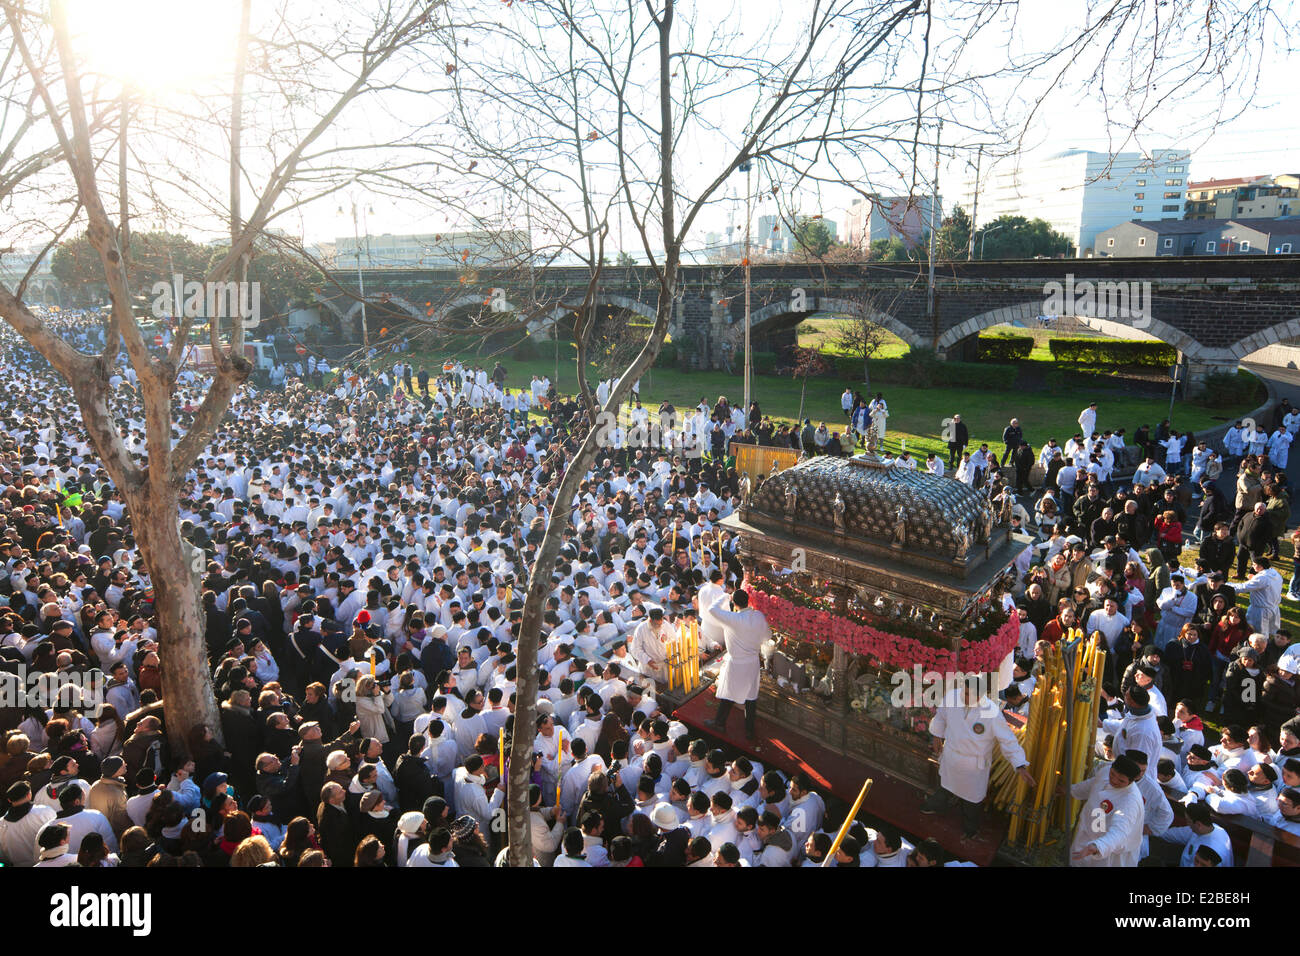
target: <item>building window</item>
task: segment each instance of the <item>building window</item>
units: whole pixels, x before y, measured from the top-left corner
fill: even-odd
[[[1217,248],[1217,243],[1214,241],[1206,241],[1206,253],[1215,253]]]
[[[1136,181],[1136,186],[1143,187],[1147,184],[1145,179],[1141,179]]]
[[[1167,172],[1171,174],[1179,174],[1184,172],[1184,165],[1174,165],[1167,168]]]
[[[1180,206],[1176,204],[1171,205],[1166,205],[1162,206],[1162,212],[1176,212],[1180,211]]]
[[[1239,243],[1239,251],[1244,253],[1245,252],[1249,252],[1251,248],[1249,241],[1244,240]]]
[[[1280,247],[1279,252],[1283,254],[1287,254],[1291,253],[1292,249],[1292,243],[1283,243]]]
[[[1137,213],[1142,213],[1144,208],[1141,204],[1133,206],[1133,211]]]
[[[1184,181],[1181,179],[1168,179],[1164,182],[1167,187],[1182,186]]]
[[[1182,194],[1178,192],[1174,191],[1168,191],[1164,193],[1163,199],[1177,199],[1182,198]]]
[[[1163,238],[1163,248],[1172,248],[1173,244],[1173,238]]]
[[[1146,244],[1146,237],[1139,237],[1137,243],[1139,247],[1144,247]]]
[[[1107,239],[1107,247],[1114,247],[1115,241],[1113,237]]]

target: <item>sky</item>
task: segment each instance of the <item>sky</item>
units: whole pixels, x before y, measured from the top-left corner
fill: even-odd
[[[1273,45],[1256,57],[1238,58],[1232,67],[1240,74],[1225,97],[1216,91],[1176,92],[1148,120],[1139,135],[1128,140],[1123,122],[1110,124],[1096,91],[1081,89],[1082,69],[1069,70],[1061,82],[1016,89],[1010,83],[990,82],[985,91],[1007,117],[1013,130],[1020,126],[1013,120],[1029,98],[1044,95],[1043,106],[1023,132],[1024,156],[1048,155],[1069,148],[1147,152],[1172,147],[1192,151],[1189,180],[1300,171],[1300,99],[1294,79],[1300,69],[1300,54],[1284,45]],[[967,63],[996,65],[1013,56],[1024,56],[1074,32],[1099,5],[1085,0],[1027,0],[1020,4],[1013,29],[989,29],[975,36],[967,53]],[[961,183],[971,176],[976,137],[947,125],[941,143],[939,187],[947,209],[962,196]],[[777,33],[797,27],[810,0],[747,0],[741,11],[745,42],[777,25]],[[728,189],[733,199],[720,203],[701,216],[691,244],[700,245],[709,231],[725,234],[727,226],[734,226],[739,237],[744,213],[744,177],[736,173]],[[430,231],[423,220],[404,216],[400,204],[378,200],[368,221],[371,233]],[[839,224],[855,193],[848,188],[830,188],[805,198],[800,205],[810,211],[814,207]],[[869,184],[873,190],[906,194],[909,184],[905,176],[884,171]],[[918,171],[921,190],[931,189],[934,150],[922,147]],[[729,21],[737,7],[717,0],[707,12]],[[778,211],[771,199],[755,205],[754,216]],[[1244,109],[1242,115],[1221,123],[1212,121],[1219,110],[1229,115]],[[1278,4],[1295,21],[1300,19],[1295,3]],[[942,48],[942,24],[937,21],[933,46]],[[1015,144],[1006,141],[991,147],[1008,152]],[[981,170],[981,179],[992,171],[987,156]],[[637,250],[627,229],[625,246]],[[934,135],[929,129],[921,134],[923,143]],[[328,239],[328,223],[317,228]],[[1257,85],[1250,69],[1259,69]]]
[[[1178,148],[1192,151],[1189,180],[1300,171],[1300,100],[1294,81],[1300,62],[1292,44],[1274,43],[1260,55],[1236,59],[1229,65],[1229,94],[1175,90],[1147,120],[1138,136],[1122,145],[1124,151]],[[219,76],[233,49],[238,3],[228,0],[68,0],[80,48],[92,68],[105,72],[126,71],[131,82],[163,101],[175,90]],[[1021,87],[1001,78],[985,81],[981,99],[970,97],[946,109],[927,101],[928,118],[944,109],[946,122],[940,142],[939,187],[947,208],[960,196],[977,141],[1005,154],[1021,144],[1027,157],[1071,148],[1109,149],[1124,138],[1124,123],[1109,125],[1096,90],[1083,90],[1087,57],[1055,83],[1042,77]],[[994,72],[1011,59],[1019,60],[1076,31],[1096,11],[1115,0],[1020,0],[1013,22],[1005,18],[976,34],[955,66],[950,56],[964,23],[953,11],[970,9],[970,0],[933,0],[937,11],[931,41],[935,77],[945,62],[957,72]],[[277,225],[314,243],[352,233],[350,199],[357,200],[369,234],[443,232],[463,224],[430,210],[429,206],[353,191],[346,200],[336,196],[314,202]],[[738,47],[769,43],[775,50],[797,33],[816,0],[681,0],[680,19],[694,22],[700,44],[729,28]],[[716,202],[700,216],[688,246],[702,245],[705,235],[741,223],[745,181],[738,173],[727,188],[733,198]],[[888,194],[906,194],[910,184],[909,164],[896,155],[873,166],[870,158],[858,157],[867,178],[858,187]],[[684,143],[682,179],[708,175],[726,149],[726,135],[698,134]],[[803,212],[819,211],[839,224],[855,191],[845,185],[805,191],[792,202]],[[346,113],[336,134],[339,140],[358,133],[383,136],[383,112]],[[935,127],[926,122],[916,169],[918,192],[932,189]],[[748,116],[748,105],[740,94],[710,106],[715,125],[739,132],[736,115]],[[913,83],[920,67],[918,24],[910,48],[895,65],[897,83]],[[508,25],[510,5],[458,0],[463,8]],[[327,0],[292,0],[290,10],[328,21]],[[1012,137],[1000,140],[974,131],[987,128],[991,117],[1002,121]],[[1279,16],[1300,23],[1298,0],[1278,0]],[[1245,108],[1241,117],[1215,124],[1216,110],[1234,111]],[[1031,123],[1023,124],[1029,101],[1045,97]],[[225,171],[214,165],[210,181],[219,196]],[[611,224],[610,252],[621,249],[617,221]],[[778,211],[771,198],[755,207],[754,216]],[[622,246],[637,252],[628,226]],[[1161,0],[1143,0],[1144,6],[1157,13]],[[606,171],[597,171],[597,182],[614,180]],[[1123,62],[1107,73],[1123,74]],[[992,170],[986,155],[983,176]],[[419,108],[438,109],[431,100]]]

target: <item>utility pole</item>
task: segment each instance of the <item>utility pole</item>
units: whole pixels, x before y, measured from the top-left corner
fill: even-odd
[[[358,226],[358,211],[355,201],[353,205],[354,236],[362,320],[363,346],[367,352],[366,357],[367,367],[369,364],[369,349],[368,322],[363,275],[361,267],[361,251]]]
[[[752,431],[753,423],[749,421],[751,394],[751,271],[750,263],[751,251],[751,189],[750,185],[752,162],[747,160],[740,167],[746,174],[745,224],[743,265],[744,285],[744,374],[743,397],[746,428]]]
[[[938,340],[935,306],[935,263],[937,243],[939,187],[939,166],[940,162],[939,139],[942,129],[942,121],[940,118],[936,140],[936,149],[930,218],[929,265],[927,304],[927,314],[935,331],[935,340]]]
[[[978,199],[980,187],[980,172],[983,148],[981,144],[977,155],[977,159],[975,171],[974,192],[972,206],[970,230],[968,245],[968,261],[973,259],[978,206]]]

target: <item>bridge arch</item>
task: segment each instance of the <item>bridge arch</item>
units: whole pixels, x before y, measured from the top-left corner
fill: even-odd
[[[1266,347],[1288,339],[1300,338],[1300,317],[1283,321],[1245,337],[1225,350],[1232,358],[1240,360],[1257,351]]]
[[[827,297],[809,297],[807,303],[810,307],[806,311],[798,312],[791,310],[791,300],[779,300],[751,313],[750,320],[751,329],[757,330],[766,324],[772,327],[795,324],[818,313],[837,313],[852,316],[862,313],[862,305],[852,300]],[[868,318],[897,336],[910,346],[919,347],[929,344],[917,332],[904,322],[887,313],[871,310]],[[781,321],[793,317],[793,321]]]
[[[1215,358],[1215,350],[1207,349],[1192,337],[1156,317],[1120,320],[1086,317],[1086,324],[1095,331],[1117,338],[1161,341],[1179,350],[1190,360],[1201,361]],[[971,317],[950,328],[941,335],[937,344],[939,350],[948,349],[988,328],[999,325],[1018,325],[1022,327],[1032,327],[1043,312],[1044,301],[1040,298],[1024,303],[990,310]]]
[[[411,318],[424,319],[425,315],[412,303],[403,297],[394,295],[385,296],[367,296],[364,303],[369,307],[386,307],[397,306],[408,313]],[[362,300],[355,300],[345,314],[341,312],[341,317],[345,319],[353,319],[359,317],[362,306]]]
[[[627,311],[653,323],[657,318],[657,312],[653,306],[625,296],[606,294],[595,297],[592,304],[593,310]],[[568,316],[575,314],[582,302],[558,306],[546,312],[540,312],[527,319],[527,328],[530,335],[542,337],[550,337],[560,322]]]

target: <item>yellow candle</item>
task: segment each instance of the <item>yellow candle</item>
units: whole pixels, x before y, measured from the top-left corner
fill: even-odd
[[[821,864],[823,868],[831,865],[838,850],[844,838],[847,834],[864,800],[872,785],[873,781],[869,778],[865,781],[855,802],[845,819],[832,844]]]
[[[499,730],[499,776],[504,783],[505,777],[505,739],[504,726]]]
[[[557,772],[556,795],[555,805],[558,809],[560,805],[563,771],[563,729],[557,726],[556,730],[557,738]]]
[[[370,655],[370,675],[373,679],[376,675],[376,666],[373,646]]]
[[[677,535],[675,524],[674,523],[672,538],[672,544],[670,557],[671,557],[675,560],[676,543]]]
[[[506,606],[505,610],[508,612],[512,603],[512,595],[513,591],[512,587],[507,586],[507,590],[506,599]]]

